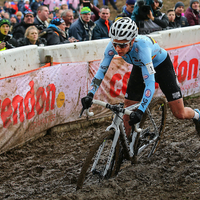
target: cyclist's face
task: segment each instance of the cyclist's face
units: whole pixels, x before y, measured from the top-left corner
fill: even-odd
[[[124,56],[130,49],[130,42],[127,40],[118,40],[114,39],[113,41],[113,45],[115,49],[119,56]],[[131,42],[131,46],[132,45],[135,39],[134,38]]]

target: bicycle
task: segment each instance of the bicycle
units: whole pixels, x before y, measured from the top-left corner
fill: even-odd
[[[132,132],[130,138],[127,138],[125,131],[123,120],[123,115],[126,114],[128,115],[139,107],[140,103],[135,104],[130,106],[126,108],[123,108],[123,104],[114,105],[101,101],[97,100],[93,100],[93,104],[99,105],[109,109],[114,113],[114,116],[111,125],[107,127],[107,128],[103,134],[90,149],[90,150],[83,165],[77,181],[77,190],[82,188],[83,184],[93,184],[98,181],[105,179],[108,179],[118,174],[122,163],[124,159],[131,161],[132,164],[136,164],[139,158],[145,155],[149,157],[155,153],[162,137],[165,126],[166,121],[167,109],[167,104],[165,99],[161,97],[157,98],[154,98],[151,102],[143,115],[141,122],[132,127]],[[91,116],[94,114],[87,109],[87,115]],[[83,111],[82,109],[81,116],[82,115]]]

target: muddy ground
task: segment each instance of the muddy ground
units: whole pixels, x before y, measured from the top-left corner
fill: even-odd
[[[95,124],[87,129],[56,134],[49,134],[38,140],[4,154],[0,155],[0,199],[7,199],[11,200],[24,199],[57,199],[61,200],[68,199],[95,199],[120,199],[155,200],[178,199],[182,200],[186,199],[195,200],[200,200],[200,139],[195,132],[195,129],[192,120],[186,121],[176,120],[168,109],[167,124],[163,139],[155,155],[149,159],[141,159],[137,165],[126,164],[120,172],[117,177],[102,182],[96,185],[92,185],[76,192],[75,189],[77,177],[87,150],[92,143],[98,136],[98,132],[106,127],[107,124]],[[196,98],[185,101],[185,104],[195,108],[199,107],[200,98]]]

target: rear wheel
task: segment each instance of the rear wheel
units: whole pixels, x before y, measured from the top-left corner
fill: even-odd
[[[112,177],[118,173],[120,167],[119,166],[119,148],[120,150],[119,139],[117,142],[111,162],[111,163],[107,172],[105,176],[103,177],[103,173],[108,159],[112,144],[114,137],[114,130],[110,130],[103,133],[103,134],[98,140],[91,148],[87,157],[83,165],[77,181],[77,190],[81,188],[82,188],[83,185],[89,185],[94,184],[98,182],[103,178],[106,178],[107,179]],[[99,155],[99,159],[98,162],[93,170],[91,171],[92,167],[97,155]],[[104,147],[101,153],[100,155],[99,149],[103,145],[104,145]]]
[[[137,134],[135,145],[134,145],[135,162],[142,156],[150,157],[150,156],[156,152],[164,131],[166,121],[167,109],[167,104],[165,99],[161,97],[157,98],[154,98],[151,102],[148,108],[149,108],[150,114],[146,111],[144,114],[140,123],[140,127],[144,130],[142,132]]]

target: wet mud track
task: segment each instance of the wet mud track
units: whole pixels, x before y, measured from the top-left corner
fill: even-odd
[[[167,124],[163,138],[157,152],[149,159],[141,159],[137,165],[132,165],[128,162],[124,163],[118,175],[112,179],[103,181],[95,185],[90,185],[78,191],[75,190],[77,177],[88,149],[98,136],[99,132],[105,129],[108,123],[95,124],[92,126],[78,131],[74,131],[56,134],[49,134],[33,142],[27,144],[20,148],[13,149],[9,152],[0,155],[0,199],[7,199],[11,200],[22,199],[59,199],[63,200],[80,199],[131,199],[144,200],[148,199],[155,200],[177,199],[184,200],[182,199],[200,200],[200,138],[196,133],[192,120],[176,120],[168,109]],[[196,98],[185,101],[185,104],[194,108],[199,108],[200,98]]]

